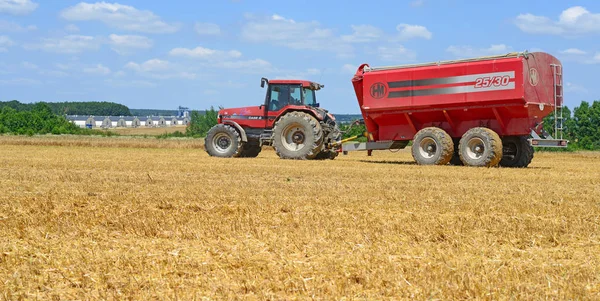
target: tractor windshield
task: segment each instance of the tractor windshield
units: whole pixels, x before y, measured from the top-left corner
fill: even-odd
[[[315,91],[311,89],[307,88],[302,88],[304,105],[310,106],[314,106],[316,104],[315,97]]]

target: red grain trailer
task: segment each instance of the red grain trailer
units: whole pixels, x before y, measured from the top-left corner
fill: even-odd
[[[364,64],[359,67],[352,81],[367,131],[368,143],[345,143],[340,151],[348,151],[405,148],[412,139],[412,154],[417,164],[432,165],[453,164],[475,166],[489,166],[526,167],[533,158],[533,146],[556,147],[566,147],[568,142],[562,138],[562,123],[561,108],[563,103],[562,86],[562,66],[559,60],[550,54],[539,52],[521,52],[502,55],[413,65],[374,67]],[[542,119],[551,113],[555,113],[553,134],[547,133],[542,130]]]

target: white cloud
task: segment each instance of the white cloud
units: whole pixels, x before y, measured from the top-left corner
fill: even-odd
[[[205,90],[203,92],[204,95],[217,95],[221,93],[217,90],[209,89]]]
[[[151,78],[160,79],[180,78],[187,79],[194,79],[197,77],[196,74],[183,70],[180,66],[175,65],[167,61],[158,59],[152,59],[139,64],[134,62],[130,62],[125,65],[125,68],[135,71],[139,75]]]
[[[195,24],[194,28],[196,32],[200,35],[220,35],[221,31],[219,25],[212,23],[199,23],[199,22]]]
[[[168,53],[173,56],[202,59],[223,59],[238,58],[242,56],[242,53],[236,50],[225,51],[217,50],[206,48],[200,46],[193,49],[185,48],[174,48]]]
[[[9,47],[11,47],[15,44],[14,43],[8,36],[0,36],[0,52],[7,52]]]
[[[581,85],[572,83],[571,82],[567,82],[565,86],[565,92],[570,92],[575,93],[584,94],[588,93],[588,89]]]
[[[48,52],[60,53],[65,54],[75,54],[80,53],[87,50],[96,50],[100,47],[101,41],[96,38],[91,36],[75,35],[68,35],[61,38],[51,38],[43,39],[41,43],[37,44],[31,44],[25,45],[25,49],[30,50],[42,50]]]
[[[399,33],[399,38],[405,40],[415,38],[422,38],[428,40],[432,38],[432,33],[425,27],[420,25],[400,24],[396,28]]]
[[[79,27],[74,24],[70,24],[66,25],[64,29],[68,32],[75,33],[80,31]]]
[[[239,89],[244,88],[248,85],[246,83],[242,82],[237,82],[239,81],[233,82],[235,81],[227,80],[229,81],[224,81],[214,82],[210,83],[211,86],[226,89]]]
[[[351,25],[353,32],[351,35],[342,35],[341,38],[343,41],[351,43],[357,43],[372,42],[378,40],[384,36],[384,32],[380,29],[374,26],[370,25]]]
[[[21,66],[26,69],[32,70],[36,70],[40,68],[37,65],[30,62],[24,61],[26,62],[22,62]]]
[[[97,64],[96,66],[92,67],[84,68],[83,70],[85,73],[97,75],[107,75],[111,73],[111,70],[107,67],[106,67],[101,64]]]
[[[251,16],[246,16],[252,19],[243,25],[241,35],[243,39],[250,42],[263,43],[268,43],[293,49],[300,50],[327,51],[335,53],[341,57],[345,57],[350,56],[353,50],[351,46],[339,37],[335,35],[332,29],[322,27],[318,21],[299,22],[278,15],[274,15],[269,18],[256,19]]]
[[[152,12],[145,10],[139,10],[134,7],[115,3],[98,2],[92,3],[82,2],[66,9],[61,12],[61,17],[70,21],[100,21],[111,27],[125,30],[149,33],[174,33],[180,29],[180,25],[166,22]]]
[[[381,60],[385,61],[396,62],[413,62],[416,58],[416,53],[413,51],[408,49],[401,45],[390,47],[385,46],[381,46],[377,48],[378,54]]]
[[[104,80],[105,83],[106,84],[113,87],[124,88],[152,88],[157,86],[157,84],[149,81],[139,80],[135,80],[127,81],[121,80],[108,79]]]
[[[576,48],[571,48],[561,51],[562,54],[582,55],[584,55],[588,53],[584,51]]]
[[[111,45],[111,49],[118,53],[122,55],[130,54],[138,50],[149,49],[153,47],[153,41],[147,37],[135,35],[121,35],[111,34],[109,37],[109,44]]]
[[[600,13],[591,13],[586,8],[579,6],[574,6],[565,10],[559,15],[558,20],[555,21],[548,17],[534,15],[530,13],[522,14],[516,17],[515,24],[524,32],[532,34],[545,34],[554,35],[575,36],[589,34],[600,34]]]
[[[68,76],[68,73],[58,70],[41,70],[37,73],[44,76],[55,77],[64,77]]]
[[[344,64],[341,69],[343,74],[355,74],[358,67],[359,66],[357,66],[350,64]]]
[[[415,0],[410,3],[410,6],[415,7],[419,7],[424,5],[425,4],[425,0]]]
[[[459,58],[466,58],[484,56],[498,55],[507,53],[512,52],[512,48],[504,44],[494,44],[487,48],[474,48],[471,46],[450,46],[445,50],[448,52]]]
[[[251,60],[229,61],[221,62],[216,65],[229,69],[237,69],[243,72],[248,73],[265,73],[272,72],[275,70],[270,62],[260,59],[255,59]]]
[[[38,80],[31,79],[25,78],[16,78],[12,79],[8,79],[4,80],[0,79],[0,85],[22,85],[27,86],[38,85],[42,83]]]
[[[16,15],[26,15],[34,11],[38,6],[38,4],[29,0],[0,0],[0,13],[6,13]]]
[[[33,31],[37,29],[37,27],[33,25],[31,25],[24,27],[16,23],[3,20],[0,20],[0,32],[22,32]]]

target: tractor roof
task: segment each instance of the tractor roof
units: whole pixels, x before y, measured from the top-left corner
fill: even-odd
[[[304,87],[310,88],[314,90],[319,90],[319,89],[324,87],[323,85],[317,84],[319,83],[303,80],[284,79],[286,80],[269,80],[269,84],[299,84],[303,86]]]

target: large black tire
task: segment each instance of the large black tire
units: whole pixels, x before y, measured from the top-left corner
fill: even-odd
[[[459,148],[459,145],[460,139],[453,139],[454,147],[454,152],[452,157],[449,163],[450,163],[450,165],[458,166],[462,166],[464,165],[460,158],[459,151],[458,146]]]
[[[205,150],[210,156],[226,158],[234,157],[238,157],[241,155],[243,147],[243,143],[239,134],[235,128],[225,124],[217,124],[209,130],[205,139]]]
[[[428,127],[420,130],[414,137],[412,147],[411,146],[412,156],[419,165],[444,165],[448,164],[452,157],[454,150],[454,146],[452,138],[442,129],[434,127]]]
[[[531,162],[534,156],[534,149],[529,143],[527,136],[507,136],[502,139],[503,149],[503,155],[501,160],[499,164],[503,167],[522,168],[527,167]]]
[[[462,137],[459,143],[459,153],[461,161],[467,166],[486,167],[493,167],[497,166],[502,158],[502,142],[498,134],[491,129],[480,127],[469,129]]]
[[[338,152],[331,150],[326,150],[322,151],[313,159],[318,160],[324,160],[328,159],[333,160],[338,156]]]
[[[276,123],[273,130],[273,145],[279,157],[283,159],[296,159],[300,160],[313,159],[320,153],[323,147],[323,133],[322,128],[318,121],[312,116],[303,112],[291,112],[281,117]]]
[[[257,157],[261,151],[262,150],[261,146],[256,143],[252,143],[246,142],[248,143],[245,143],[241,153],[240,157],[250,158]]]

